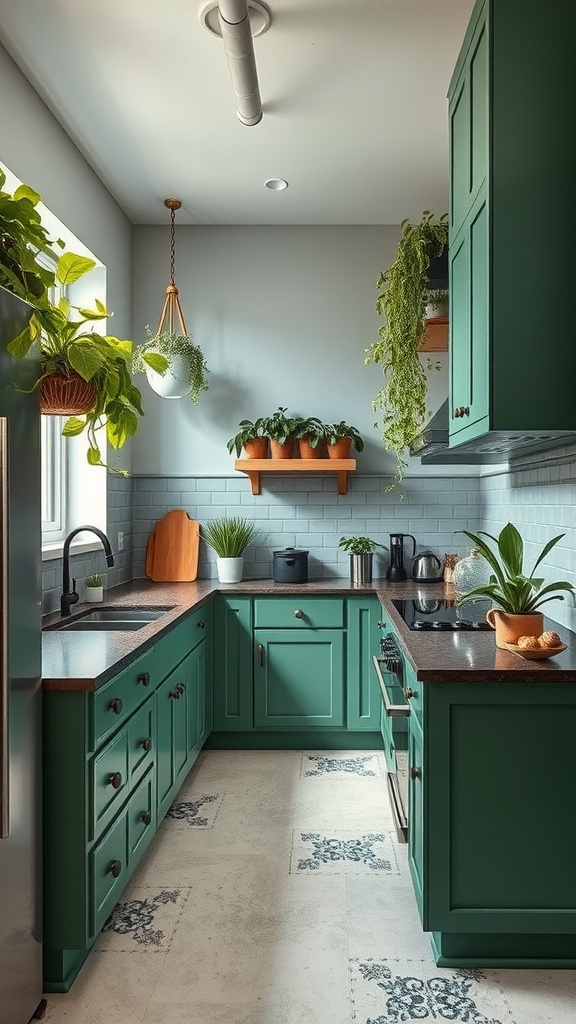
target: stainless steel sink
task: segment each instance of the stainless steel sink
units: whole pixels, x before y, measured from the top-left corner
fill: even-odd
[[[163,607],[103,607],[80,615],[75,619],[61,624],[57,623],[49,627],[48,630],[71,631],[131,631],[141,629],[147,624],[160,618],[171,610],[173,606]]]

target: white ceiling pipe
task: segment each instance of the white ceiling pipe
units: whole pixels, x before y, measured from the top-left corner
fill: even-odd
[[[219,0],[219,18],[224,46],[237,106],[237,116],[241,123],[247,125],[257,124],[262,118],[262,110],[247,0]]]

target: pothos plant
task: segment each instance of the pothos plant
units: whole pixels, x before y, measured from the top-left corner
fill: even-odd
[[[132,369],[133,373],[144,372],[147,367],[164,376],[169,370],[174,356],[183,356],[185,360],[185,379],[188,395],[193,404],[196,404],[201,393],[208,390],[207,374],[208,370],[205,358],[200,347],[192,341],[191,337],[171,330],[164,330],[154,335],[149,326],[146,325],[147,341],[135,347],[132,359]]]
[[[378,294],[376,308],[378,314],[385,317],[385,322],[379,329],[379,338],[366,349],[366,363],[374,362],[381,365],[385,382],[372,403],[373,411],[382,413],[381,421],[374,424],[375,428],[381,427],[384,446],[395,453],[397,468],[396,475],[391,487],[402,480],[407,463],[405,450],[419,432],[426,419],[427,381],[426,372],[419,358],[419,350],[425,334],[425,313],[427,274],[432,259],[442,254],[448,243],[448,214],[443,214],[437,219],[430,211],[425,210],[419,223],[415,224],[406,219],[402,222],[400,239],[395,260],[388,269],[380,274],[377,282]]]

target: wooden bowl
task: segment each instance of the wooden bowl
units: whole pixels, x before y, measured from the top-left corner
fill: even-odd
[[[517,654],[528,660],[547,660],[567,649],[567,645],[563,643],[554,648],[548,648],[530,649],[519,647],[518,645],[507,643],[505,646],[507,650]]]

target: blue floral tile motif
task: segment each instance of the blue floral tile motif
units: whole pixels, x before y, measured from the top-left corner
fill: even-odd
[[[314,762],[314,767],[304,772],[305,777],[316,777],[336,773],[352,774],[367,777],[377,777],[378,773],[368,766],[371,761],[374,765],[374,755],[360,756],[345,758],[311,755],[305,755],[306,762]]]
[[[424,1020],[431,1022],[450,1021],[456,1024],[514,1024],[510,1011],[502,990],[494,975],[488,977],[483,971],[447,971],[439,975],[436,966],[420,961],[370,961],[356,962],[358,975],[354,1000],[354,1020],[359,1024],[412,1024]],[[388,963],[394,963],[395,969],[391,969]]]
[[[375,844],[381,844],[387,842],[387,836],[383,833],[370,833],[359,836],[355,835],[326,836],[316,833],[296,833],[293,842],[292,870],[299,872],[317,872],[326,867],[339,873],[349,871],[351,867],[365,869],[375,872],[379,872],[398,873],[398,868],[394,857],[394,868],[391,860],[382,858],[373,848]],[[313,847],[307,856],[301,856],[300,853],[308,852],[305,847],[310,843]]]
[[[154,927],[157,914],[161,907],[171,903],[175,905],[181,894],[179,889],[171,891],[163,891],[151,898],[141,899],[133,899],[123,903],[118,903],[107,920],[102,930],[104,932],[112,931],[118,934],[129,935],[140,945],[160,947],[165,939],[165,933],[160,929]]]
[[[217,795],[202,795],[194,800],[179,802],[175,802],[169,809],[166,816],[173,819],[181,820],[194,827],[203,828],[212,827],[214,822],[215,814],[210,816],[212,820],[210,822],[209,817],[199,814],[206,805],[212,804],[219,799]]]

